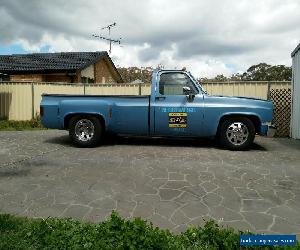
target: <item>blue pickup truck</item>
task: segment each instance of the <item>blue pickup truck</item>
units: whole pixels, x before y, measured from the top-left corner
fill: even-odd
[[[71,95],[43,94],[40,106],[40,113],[43,127],[69,130],[70,137],[74,144],[81,147],[91,147],[99,144],[105,133],[109,134],[157,137],[204,137],[217,138],[224,147],[233,150],[243,150],[248,148],[252,143],[256,134],[267,135],[272,121],[273,106],[271,101],[241,97],[230,97],[209,95],[192,75],[184,70],[155,70],[152,75],[151,96],[121,96]]]

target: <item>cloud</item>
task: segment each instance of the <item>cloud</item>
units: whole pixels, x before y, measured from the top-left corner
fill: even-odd
[[[107,31],[100,28],[113,22],[117,22],[117,26],[111,31],[112,38],[122,38],[122,47],[114,45],[112,56],[116,64],[122,66],[155,66],[162,63],[169,68],[180,68],[184,66],[190,69],[199,76],[213,76],[217,74],[229,75],[238,71],[243,71],[253,64],[263,62],[274,64],[291,64],[290,53],[300,41],[300,2],[296,0],[281,1],[277,0],[255,0],[251,1],[215,0],[208,1],[192,0],[188,1],[174,0],[167,0],[163,1],[155,0],[144,1],[130,0],[119,1],[113,0],[74,0],[70,1],[62,0],[43,1],[35,0],[0,0],[0,45],[20,44],[27,51],[39,51],[49,45],[49,51],[83,51],[108,50],[108,43],[91,37],[94,32],[108,37]]]

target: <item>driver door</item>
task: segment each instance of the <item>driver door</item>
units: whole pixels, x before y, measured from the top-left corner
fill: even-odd
[[[154,134],[157,136],[200,136],[201,134],[203,118],[203,96],[195,85],[195,84],[185,72],[180,72],[172,71],[170,72],[162,72],[159,77],[154,106],[154,114],[155,118],[154,125]],[[188,88],[193,98],[189,99],[185,92]]]

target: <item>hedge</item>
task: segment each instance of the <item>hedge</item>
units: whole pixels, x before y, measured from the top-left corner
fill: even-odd
[[[237,232],[230,228],[223,228],[218,226],[214,221],[207,221],[203,228],[192,227],[179,235],[176,235],[167,230],[163,230],[155,227],[150,223],[138,218],[131,220],[122,219],[116,212],[112,212],[110,219],[104,222],[96,224],[82,222],[72,219],[60,219],[56,218],[40,219],[32,219],[14,216],[7,214],[0,214],[0,249],[225,249],[223,250],[242,249],[239,245],[239,235],[243,232]],[[277,247],[252,247],[255,249],[300,249],[298,242],[297,246],[281,248]],[[253,248],[249,247],[243,249],[251,249]]]

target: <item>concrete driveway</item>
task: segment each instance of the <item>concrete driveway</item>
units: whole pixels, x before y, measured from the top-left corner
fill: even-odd
[[[233,152],[218,148],[211,141],[187,140],[137,139],[116,139],[94,149],[82,149],[71,147],[66,131],[0,132],[0,212],[33,217],[72,217],[94,222],[98,222],[107,218],[114,208],[124,217],[142,217],[163,228],[168,228],[176,232],[184,231],[189,224],[203,225],[204,220],[212,218],[221,224],[231,226],[237,229],[254,231],[262,233],[295,233],[300,235],[300,141],[285,139],[256,138],[256,145],[248,152]]]

